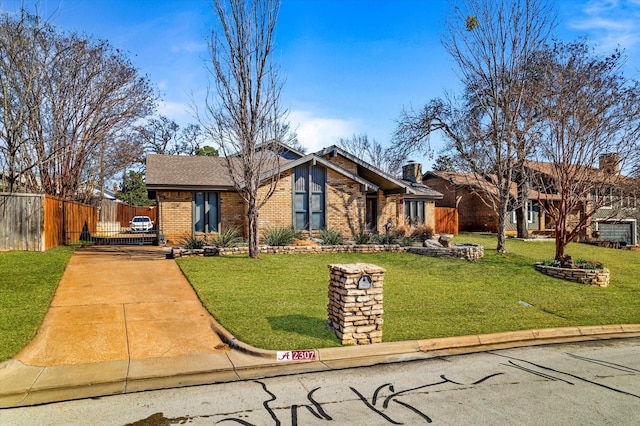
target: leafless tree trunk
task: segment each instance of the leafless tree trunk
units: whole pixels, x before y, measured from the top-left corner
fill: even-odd
[[[214,0],[213,4],[218,23],[209,40],[211,65],[211,72],[216,90],[207,99],[207,120],[200,120],[205,130],[217,144],[221,152],[227,160],[227,166],[236,188],[247,204],[249,257],[259,258],[259,233],[258,224],[259,210],[273,194],[279,178],[279,142],[283,142],[288,125],[282,123],[287,113],[279,107],[282,84],[277,69],[273,62],[274,44],[273,38],[279,11],[279,0]]]
[[[514,199],[511,189],[516,177],[514,173],[517,163],[525,158],[530,149],[521,143],[530,139],[521,137],[524,126],[522,122],[524,103],[528,95],[525,82],[527,64],[530,56],[544,44],[554,24],[554,15],[548,2],[544,0],[464,0],[455,3],[452,18],[447,24],[447,31],[443,38],[443,45],[457,64],[466,90],[462,107],[456,108],[452,102],[433,101],[417,114],[404,112],[395,135],[396,143],[406,150],[421,148],[433,130],[443,130],[451,145],[472,171],[495,187],[498,236],[497,248],[498,252],[506,252],[505,235],[507,213]]]
[[[530,83],[536,85],[536,106],[545,124],[543,141],[538,150],[539,159],[549,163],[545,166],[531,164],[531,168],[539,167],[535,183],[542,193],[557,194],[560,200],[547,208],[546,214],[555,222],[556,242],[556,259],[560,260],[564,257],[567,244],[575,240],[588,228],[596,214],[607,212],[613,217],[624,207],[626,195],[634,195],[637,182],[624,176],[623,170],[631,171],[640,162],[640,84],[624,77],[619,69],[624,59],[619,51],[605,58],[596,58],[584,41],[565,44],[559,43],[539,53],[534,64],[537,79]]]

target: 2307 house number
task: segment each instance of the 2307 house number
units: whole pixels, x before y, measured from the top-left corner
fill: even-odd
[[[316,352],[312,350],[294,350],[290,351],[277,351],[277,361],[316,361]]]

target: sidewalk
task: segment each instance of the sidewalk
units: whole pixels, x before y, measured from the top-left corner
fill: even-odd
[[[77,250],[72,256],[37,336],[13,359],[0,365],[0,408],[19,406],[172,387],[221,382],[419,359],[519,346],[586,340],[640,336],[640,325],[623,325],[536,330],[487,335],[386,343],[356,347],[327,348],[314,351],[314,361],[278,362],[276,352],[257,349],[236,340],[209,315],[174,261],[165,259],[165,251],[156,247],[97,247]]]

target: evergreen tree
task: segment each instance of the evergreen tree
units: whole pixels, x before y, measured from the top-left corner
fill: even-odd
[[[148,198],[146,186],[144,179],[144,173],[130,170],[128,175],[124,174],[121,188],[117,195],[117,198],[128,203],[128,204],[138,206],[148,206],[154,202]]]

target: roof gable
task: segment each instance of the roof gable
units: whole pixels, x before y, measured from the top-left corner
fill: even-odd
[[[385,193],[398,193],[411,196],[438,199],[444,198],[442,194],[432,189],[420,182],[411,182],[394,177],[337,146],[334,145],[327,148],[324,148],[316,153],[317,156],[330,158],[340,156],[352,162],[357,165],[357,174],[379,186]]]

